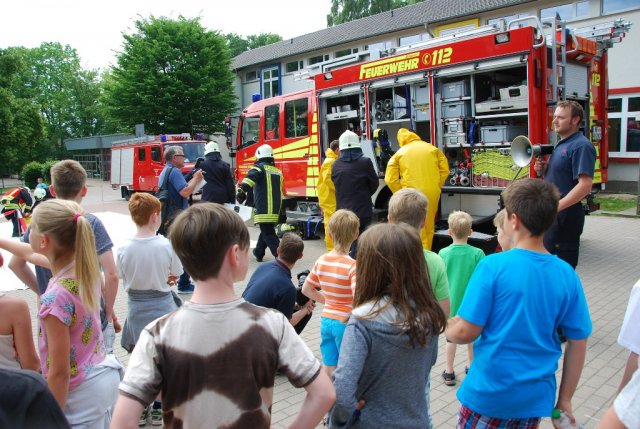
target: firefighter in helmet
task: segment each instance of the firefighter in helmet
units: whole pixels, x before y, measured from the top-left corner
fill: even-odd
[[[202,189],[202,201],[212,202],[221,204],[230,203],[234,203],[235,197],[235,186],[229,164],[224,161],[221,156],[219,147],[216,142],[211,141],[205,145],[205,156],[204,161],[199,165],[202,169],[206,183]]]
[[[2,212],[7,220],[11,220],[13,227],[12,237],[20,237],[24,231],[22,230],[20,220],[24,214],[30,214],[32,207],[32,199],[28,188],[15,187],[7,191],[1,198],[0,203],[2,206]]]
[[[267,246],[276,259],[279,240],[274,229],[278,223],[282,206],[283,186],[283,179],[282,172],[275,166],[273,148],[267,144],[263,144],[257,150],[255,155],[256,161],[239,186],[236,197],[239,202],[243,203],[246,199],[246,193],[253,187],[255,216],[253,222],[260,227],[260,234],[253,253],[258,262],[262,262]]]
[[[390,158],[385,175],[385,182],[393,193],[403,188],[414,188],[419,190],[427,196],[428,200],[427,216],[421,234],[421,238],[424,249],[431,250],[435,227],[435,216],[437,211],[441,189],[449,174],[449,166],[445,155],[437,148],[431,144],[424,141],[414,132],[405,128],[400,128],[396,137],[401,148]]]

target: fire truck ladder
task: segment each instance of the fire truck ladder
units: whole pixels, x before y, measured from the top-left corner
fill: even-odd
[[[552,90],[551,99],[546,100],[549,105],[555,105],[560,100],[565,100],[566,96],[565,86],[567,55],[567,34],[573,38],[574,48],[570,53],[578,49],[578,41],[573,32],[566,27],[566,23],[557,14],[553,17],[549,18],[543,20],[543,24],[551,28],[550,40],[551,50]]]
[[[596,41],[600,45],[599,47],[604,49],[611,48],[613,44],[621,42],[631,27],[631,23],[622,19],[616,19],[616,20],[599,24],[592,26],[578,28],[574,31],[574,35]]]

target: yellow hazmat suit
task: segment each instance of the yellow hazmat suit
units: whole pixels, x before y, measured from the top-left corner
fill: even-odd
[[[326,157],[321,166],[318,182],[318,196],[320,207],[323,209],[325,233],[325,240],[327,251],[331,251],[334,246],[332,241],[326,232],[326,228],[328,224],[329,218],[336,210],[336,203],[335,188],[332,179],[332,165],[338,157],[336,153],[328,147],[325,152]]]
[[[438,149],[429,143],[422,141],[418,135],[402,127],[398,132],[397,137],[400,148],[390,160],[386,169],[385,181],[390,190],[394,193],[403,188],[416,188],[425,194],[429,202],[425,224],[421,232],[421,240],[425,249],[430,250],[432,246],[433,237],[435,230],[435,216],[437,211],[441,189],[449,174],[449,166],[445,155]]]

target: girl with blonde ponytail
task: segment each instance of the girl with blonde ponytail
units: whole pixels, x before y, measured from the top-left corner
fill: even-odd
[[[39,346],[42,371],[54,396],[63,409],[71,426],[108,427],[112,407],[116,398],[121,366],[113,356],[106,359],[100,321],[99,308],[101,278],[92,227],[77,202],[61,200],[48,200],[39,205],[32,218],[30,244],[33,251],[46,257],[49,261],[53,275],[42,298],[38,314],[40,323]]]

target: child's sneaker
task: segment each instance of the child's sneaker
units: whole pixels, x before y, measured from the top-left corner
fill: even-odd
[[[148,406],[144,408],[140,416],[139,422],[139,426],[142,427],[147,425],[148,418],[149,414],[149,406]]]
[[[442,374],[442,377],[444,381],[445,385],[452,386],[456,385],[456,379],[455,372],[447,373],[445,369]]]
[[[151,425],[154,426],[162,426],[163,422],[162,414],[162,410],[160,409],[152,409],[150,413],[151,419]]]

